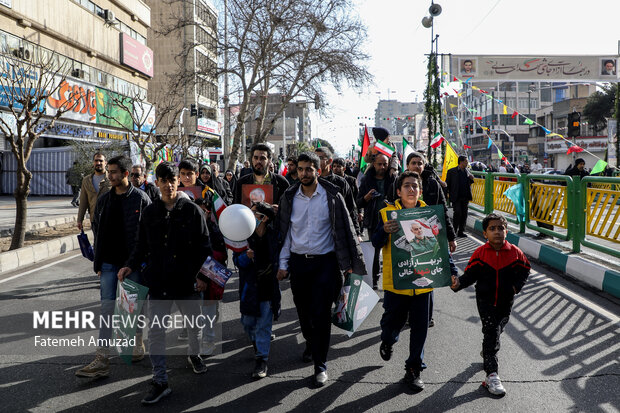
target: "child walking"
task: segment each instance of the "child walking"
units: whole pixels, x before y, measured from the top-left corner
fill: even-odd
[[[507,229],[507,220],[499,214],[491,213],[482,220],[483,235],[489,241],[475,250],[461,278],[453,275],[451,289],[456,292],[475,283],[477,305],[482,324],[483,342],[482,346],[483,366],[487,376],[483,384],[492,395],[504,396],[506,392],[498,375],[498,363],[497,354],[500,348],[500,336],[508,322],[514,299],[514,295],[521,291],[528,277],[530,270],[530,263],[522,251],[516,246],[506,241]]]
[[[247,334],[252,342],[255,352],[255,366],[252,376],[255,380],[267,377],[267,364],[270,348],[273,320],[278,318],[280,314],[280,308],[281,294],[276,276],[279,254],[277,233],[271,224],[275,218],[275,210],[266,202],[253,203],[252,208],[257,224],[255,231],[248,240],[249,248],[242,252],[233,254],[233,259],[239,270],[239,284],[241,321]]]

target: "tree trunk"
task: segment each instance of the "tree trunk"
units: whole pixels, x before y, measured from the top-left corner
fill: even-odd
[[[14,196],[16,201],[16,216],[14,229],[11,244],[9,250],[13,250],[23,247],[25,238],[27,218],[27,199],[30,191],[29,186],[32,176],[31,172],[22,168],[18,161],[18,170],[16,171],[17,179],[17,186],[14,192]]]

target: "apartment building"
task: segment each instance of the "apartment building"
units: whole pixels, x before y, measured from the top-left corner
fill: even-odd
[[[138,93],[146,95],[148,80],[154,75],[153,52],[147,45],[148,30],[151,23],[151,11],[143,0],[47,0],[43,2],[28,0],[0,0],[0,51],[14,56],[25,61],[34,60],[40,56],[57,54],[56,65],[68,67],[67,85],[70,89],[81,88],[86,92],[88,110],[72,111],[67,113],[37,141],[29,165],[34,176],[31,187],[31,194],[70,194],[70,187],[65,184],[64,173],[72,162],[73,156],[69,141],[76,140],[98,143],[104,143],[112,140],[128,143],[127,131],[111,119],[100,114],[111,110],[111,96],[115,94],[133,96]],[[1,147],[3,157],[2,192],[10,194],[15,186],[15,162],[4,141]],[[133,128],[131,117],[119,115],[119,119],[127,128]],[[6,109],[0,104],[0,116],[8,116]],[[3,66],[2,70],[5,75],[10,69]],[[52,101],[48,99],[47,105],[52,105]],[[55,112],[52,106],[49,113]]]
[[[155,70],[153,78],[149,82],[149,95],[158,97],[163,94],[174,93],[180,95],[180,105],[187,110],[183,112],[183,127],[181,133],[193,147],[192,154],[202,158],[202,152],[198,149],[210,146],[221,146],[220,138],[223,130],[223,119],[218,116],[218,82],[214,74],[217,67],[217,10],[212,0],[190,0],[171,2],[156,0],[147,0],[152,16],[152,25],[149,29],[149,38],[154,39],[152,46],[155,53]],[[171,25],[180,25],[176,31],[165,30]],[[195,115],[190,111],[193,107],[196,111]],[[171,132],[177,134],[178,129]]]

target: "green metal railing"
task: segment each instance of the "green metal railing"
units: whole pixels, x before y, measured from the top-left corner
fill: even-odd
[[[519,232],[524,233],[527,228],[566,241],[572,241],[572,252],[580,252],[582,245],[620,258],[620,177],[598,177],[590,176],[582,178],[560,175],[489,173],[473,171],[475,183],[471,186],[473,199],[470,204],[470,208],[486,215],[494,211],[502,212],[509,221],[519,225]],[[525,202],[525,219],[521,220],[516,216],[515,205],[503,194],[507,189],[521,183],[523,198]],[[554,229],[539,227],[536,223],[544,223]],[[606,240],[609,246],[603,245],[600,240]],[[585,236],[596,238],[598,240],[588,240]]]

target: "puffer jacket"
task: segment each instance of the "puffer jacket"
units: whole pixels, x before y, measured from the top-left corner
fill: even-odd
[[[317,182],[326,189],[331,224],[336,254],[340,269],[344,271],[352,269],[354,273],[361,275],[367,274],[360,245],[350,216],[339,188],[326,180],[319,177]],[[298,182],[286,190],[280,200],[277,220],[282,241],[288,233],[292,212],[293,202],[294,196],[302,183]]]
[[[496,306],[500,304],[507,304],[512,302],[515,294],[520,291],[528,278],[531,266],[525,254],[517,247],[506,241],[499,250],[495,250],[488,242],[475,250],[463,274],[459,279],[460,284],[457,291],[476,283],[476,295],[478,299]]]

